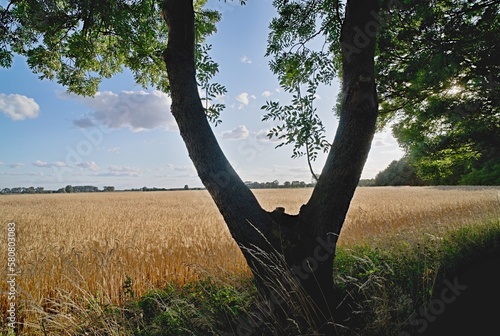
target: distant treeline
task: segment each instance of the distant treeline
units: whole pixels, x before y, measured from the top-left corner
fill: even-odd
[[[421,179],[417,174],[417,170],[409,161],[407,157],[404,157],[399,160],[395,160],[390,163],[388,167],[378,173],[374,179],[360,179],[358,186],[400,186],[404,185],[413,186],[436,185],[434,182]],[[26,187],[6,188],[0,189],[0,194],[31,194],[54,193],[104,192],[123,191],[164,191],[187,190],[202,190],[205,188],[190,188],[187,184],[182,188],[172,188],[144,187],[135,189],[115,190],[115,186],[104,186],[102,190],[95,186],[77,186],[67,185],[66,187],[55,190],[45,190],[44,187]],[[291,188],[306,188],[315,186],[316,182],[307,183],[303,181],[286,181],[282,184],[277,180],[270,182],[264,182],[246,181],[245,184],[251,189]],[[478,178],[468,184],[481,185],[498,185],[500,182],[485,178]],[[437,183],[441,185],[447,183]],[[469,180],[464,182],[470,182]]]
[[[94,192],[113,192],[118,191],[122,192],[135,191],[164,191],[187,190],[202,190],[205,188],[190,188],[186,185],[182,188],[165,188],[149,187],[145,187],[134,189],[116,190],[114,186],[104,186],[103,189],[99,189],[98,187],[89,185],[83,186],[77,186],[67,185],[66,187],[55,190],[47,190],[43,187],[26,187],[4,188],[0,190],[0,194],[39,194],[62,193],[71,193]]]
[[[286,181],[282,184],[280,184],[278,180],[275,180],[271,182],[263,182],[245,181],[245,183],[250,189],[254,189],[277,188],[301,188],[314,187],[315,183],[307,183],[303,181]]]
[[[26,187],[4,188],[0,190],[0,194],[37,194],[60,193],[70,193],[93,192],[107,192],[122,191],[120,192],[135,191],[147,192],[154,191],[165,191],[188,190],[203,190],[206,188],[190,188],[187,184],[182,188],[175,188],[145,187],[120,190],[116,190],[114,186],[104,186],[102,190],[95,186],[88,185],[84,186],[77,186],[67,185],[66,187],[55,190],[47,190],[43,187]],[[300,188],[313,187],[314,183],[306,183],[303,181],[287,181],[281,184],[276,180],[272,182],[257,182],[249,181],[245,182],[248,187],[252,189],[275,188]]]
[[[95,186],[85,185],[87,186],[77,186],[67,185],[66,187],[55,190],[47,190],[43,187],[24,187],[4,188],[0,190],[0,194],[37,194],[60,193],[68,193],[91,192],[110,192],[115,191],[115,186],[104,186],[102,190]]]

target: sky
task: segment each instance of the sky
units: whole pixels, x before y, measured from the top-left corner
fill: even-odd
[[[163,188],[202,187],[170,111],[171,100],[167,94],[153,90],[146,90],[136,85],[131,75],[126,71],[104,81],[95,97],[82,97],[67,93],[65,88],[52,81],[39,79],[28,67],[24,58],[16,56],[11,68],[0,68],[0,188],[25,187],[43,187],[49,191],[72,185],[114,186],[118,189],[153,187]],[[229,160],[244,181],[310,181],[311,177],[305,158],[291,159],[292,147],[284,146],[276,149],[277,142],[266,137],[267,131],[279,123],[271,121],[262,122],[264,111],[259,108],[269,100],[287,102],[291,97],[281,89],[275,76],[268,68],[269,59],[264,57],[268,33],[268,25],[275,13],[270,0],[252,0],[242,7],[237,2],[209,0],[209,5],[223,13],[216,33],[207,40],[212,46],[211,56],[219,65],[219,73],[214,80],[226,86],[228,93],[218,100],[227,106],[221,114],[222,124],[212,128]],[[372,178],[392,161],[402,157],[403,153],[388,129],[376,134],[361,178]],[[337,119],[332,111],[339,89],[338,81],[331,86],[320,88],[315,104],[326,127],[327,140],[332,141],[337,125]],[[314,170],[319,174],[327,155],[321,153],[313,164]]]

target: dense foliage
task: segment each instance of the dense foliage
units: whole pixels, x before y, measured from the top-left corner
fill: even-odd
[[[358,30],[360,44],[371,30],[378,28],[380,32],[377,53],[378,89],[381,105],[380,129],[390,124],[400,145],[405,149],[408,159],[420,178],[431,184],[500,184],[500,53],[500,30],[499,1],[472,0],[468,1],[433,0],[429,1],[408,0],[404,1],[381,1],[383,10],[380,15],[374,15],[372,25]],[[338,57],[341,44],[339,40],[343,11],[342,3],[335,1],[274,1],[280,15],[271,22],[267,56],[271,56],[270,67],[277,75],[283,88],[293,96],[289,104],[270,100],[262,107],[267,113],[263,119],[277,120],[283,123],[270,131],[269,136],[281,139],[280,145],[293,145],[293,157],[307,155],[308,160],[315,160],[319,151],[329,149],[329,144],[324,138],[324,128],[314,106],[315,94],[319,85],[327,85],[342,71]],[[334,111],[341,111],[340,100]]]
[[[25,0],[21,1],[11,1],[4,5],[0,2],[0,67],[10,67],[15,54],[24,56],[31,70],[42,79],[55,80],[73,93],[93,96],[97,91],[101,81],[127,69],[131,71],[137,84],[147,88],[154,88],[169,93],[170,87],[162,55],[168,39],[168,30],[162,15],[161,1],[153,0],[129,1],[125,0],[113,1],[42,1]],[[226,92],[225,86],[210,81],[218,71],[218,65],[208,56],[211,46],[206,44],[205,38],[216,31],[216,24],[220,19],[220,12],[203,8],[207,0],[195,1],[197,58],[198,71],[197,76],[198,85],[203,90],[207,117],[217,125],[220,121],[218,117],[224,105],[210,102],[215,96]]]
[[[379,38],[378,69],[379,75],[378,82],[381,101],[381,125],[393,121],[394,134],[407,153],[419,176],[431,184],[500,184],[500,74],[500,1],[415,1],[411,0],[400,3],[398,7],[383,18],[385,22]]]
[[[407,158],[404,157],[399,160],[395,160],[391,162],[387,168],[377,174],[374,180],[373,185],[380,186],[399,186],[403,185],[418,186],[425,184],[416,174],[414,167],[409,163]]]

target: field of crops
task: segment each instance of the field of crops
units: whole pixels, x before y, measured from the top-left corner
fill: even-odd
[[[31,302],[48,309],[46,299],[89,293],[118,304],[123,302],[125,283],[138,297],[152,288],[171,282],[183,283],[210,274],[229,279],[235,276],[250,274],[245,262],[207,191],[173,191],[169,192],[131,192],[27,195],[8,195],[0,197],[0,219],[2,226],[0,245],[5,266],[0,269],[4,280],[7,274],[7,224],[14,221],[16,229],[17,286],[18,300]],[[440,231],[450,227],[475,224],[500,215],[499,188],[375,187],[357,189],[339,243],[343,246],[390,238],[404,231],[406,238],[426,234],[438,236]],[[288,213],[296,213],[311,193],[311,189],[268,189],[254,191],[265,210],[270,210],[283,205]],[[0,298],[0,307],[5,311],[7,297],[3,294]],[[3,280],[0,287],[1,292],[7,291],[7,283]]]

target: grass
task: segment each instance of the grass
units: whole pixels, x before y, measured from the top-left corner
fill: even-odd
[[[256,300],[249,278],[250,273],[239,250],[230,235],[206,191],[180,191],[176,192],[76,194],[62,195],[15,195],[0,197],[0,216],[5,223],[15,221],[17,230],[18,262],[21,312],[18,318],[24,323],[22,335],[73,333],[103,335],[163,335],[168,330],[173,334],[229,334],[242,325],[259,326],[270,306]],[[431,295],[439,273],[466,262],[486,247],[495,246],[499,214],[498,189],[490,188],[358,188],[341,235],[337,257],[337,286],[356,314],[350,319],[372,334],[396,323],[403,324],[409,310],[424,303]],[[283,205],[289,213],[297,212],[310,194],[310,189],[255,191],[264,208],[270,210]],[[6,250],[6,230],[2,231],[0,249]],[[6,296],[0,296],[0,305],[5,312]],[[377,300],[370,299],[376,293]],[[371,316],[369,324],[365,316]]]

